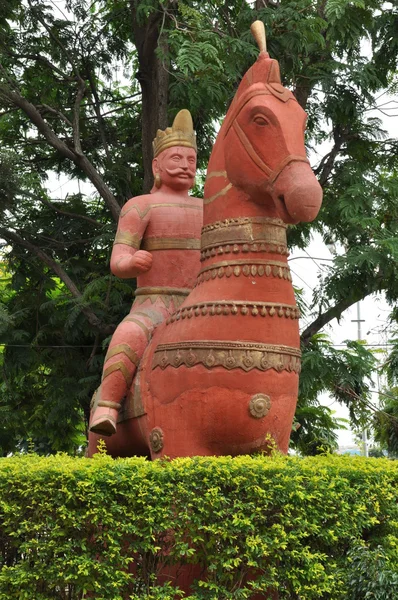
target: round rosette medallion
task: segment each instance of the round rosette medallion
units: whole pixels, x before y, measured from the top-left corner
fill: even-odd
[[[255,394],[251,399],[249,403],[249,411],[252,417],[259,419],[267,415],[269,411],[271,406],[271,402],[270,397],[264,394]]]
[[[150,436],[150,441],[151,447],[153,452],[157,453],[161,451],[163,449],[164,441],[163,442],[164,435],[162,429],[158,427],[155,427],[151,432],[149,438]]]

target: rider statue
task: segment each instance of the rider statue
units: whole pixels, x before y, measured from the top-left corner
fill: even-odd
[[[182,303],[194,285],[200,263],[200,240],[202,224],[202,200],[188,195],[189,190],[193,187],[196,170],[196,140],[191,116],[188,110],[181,110],[176,116],[172,126],[163,131],[159,130],[153,144],[154,156],[152,167],[155,180],[154,186],[150,193],[130,199],[122,209],[111,257],[111,270],[114,275],[124,279],[137,278],[136,298],[129,314],[118,326],[112,338],[105,360],[101,384],[96,393],[90,421],[90,431],[107,436],[115,433],[120,409],[124,398],[128,393],[138,366],[155,328],[172,314]]]

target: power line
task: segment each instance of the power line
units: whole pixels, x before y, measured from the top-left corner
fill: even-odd
[[[75,348],[75,349],[82,348],[92,348],[96,346],[92,345],[45,345],[25,344],[10,344],[0,343],[0,347],[11,348],[30,348],[34,349],[39,348]],[[380,348],[391,347],[396,347],[398,344],[388,343],[383,344],[365,344],[364,347]],[[329,344],[327,345],[335,348],[342,347],[346,348],[349,344]]]
[[[0,343],[0,347],[4,347],[23,348],[35,348],[33,349],[40,348],[92,348],[96,346],[92,345],[46,345],[24,344],[8,344]]]

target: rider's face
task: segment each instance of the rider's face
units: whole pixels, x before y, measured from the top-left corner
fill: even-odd
[[[193,185],[196,172],[196,153],[194,149],[188,147],[176,146],[165,150],[154,160],[156,173],[156,167],[161,179],[162,183],[170,188],[178,190],[189,190]]]

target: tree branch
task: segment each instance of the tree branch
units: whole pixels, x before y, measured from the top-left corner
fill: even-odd
[[[49,36],[55,43],[60,49],[71,65],[76,76],[80,80],[81,78],[79,70],[77,65],[73,58],[73,55],[69,53],[67,49],[58,37],[54,33],[53,31],[48,25],[43,17],[39,7],[33,7],[32,0],[28,0],[28,3],[33,15],[34,15],[44,28]]]
[[[306,347],[310,341],[311,337],[319,331],[326,325],[335,318],[339,319],[344,311],[354,304],[360,301],[368,295],[370,291],[358,290],[347,298],[342,300],[325,312],[320,314],[301,334],[301,343]]]
[[[0,226],[0,235],[4,237],[5,239],[18,245],[33,253],[50,269],[56,274],[65,285],[73,297],[78,300],[82,300],[83,296],[75,284],[59,263],[58,263],[49,256],[42,250],[27,240],[21,237],[18,233],[10,231]],[[90,308],[82,306],[82,312],[86,317],[89,323],[96,329],[108,334],[113,332],[113,327],[108,326],[104,326],[100,320]]]
[[[314,171],[316,175],[320,174],[319,178],[319,182],[322,187],[325,185],[331,173],[334,166],[335,160],[346,138],[344,134],[339,131],[336,127],[333,133],[334,139],[334,145],[332,149],[329,153],[324,156],[319,165]]]
[[[71,160],[75,160],[75,154],[53,131],[44,120],[37,108],[27,100],[16,90],[13,91],[3,84],[0,84],[0,95],[23,111],[49,143],[53,147],[63,156]]]
[[[86,85],[84,81],[79,77],[78,85],[78,89],[74,105],[73,114],[73,119],[72,124],[73,132],[74,148],[76,153],[80,156],[82,156],[82,150],[80,138],[80,110],[81,102],[84,96],[86,89]]]
[[[102,142],[106,156],[109,162],[111,161],[111,157],[105,131],[104,120],[100,108],[100,101],[97,90],[94,78],[92,72],[89,68],[88,70],[88,78],[91,90],[92,96],[94,101],[93,104],[95,113],[97,118],[97,122]]]
[[[120,207],[115,197],[99,173],[84,154],[76,152],[68,146],[56,135],[43,118],[38,109],[21,95],[19,91],[10,89],[3,84],[0,84],[0,97],[2,96],[12,104],[19,107],[28,117],[51,146],[57,150],[63,156],[71,160],[81,168],[96,188],[99,193],[106,203],[114,219],[117,221],[120,213]]]
[[[84,220],[96,226],[100,227],[104,226],[101,223],[85,215],[80,215],[76,213],[71,213],[57,208],[54,204],[49,201],[44,199],[45,198],[40,197],[40,201],[49,207],[56,212],[63,215],[73,218]]]
[[[70,127],[73,128],[73,124],[72,123],[62,112],[57,110],[46,104],[42,104],[37,106],[37,108],[39,111],[43,108],[45,110],[40,112],[42,112],[46,111],[60,118]]]
[[[66,74],[49,60],[45,57],[39,54],[18,54],[11,52],[7,49],[6,50],[7,55],[18,60],[27,59],[34,60],[40,62],[46,66],[52,71],[56,73],[61,76],[63,80],[70,81],[74,81],[76,78]]]

